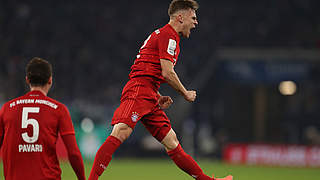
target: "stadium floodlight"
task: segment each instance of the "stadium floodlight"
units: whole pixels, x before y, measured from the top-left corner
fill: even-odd
[[[88,133],[92,132],[94,128],[94,124],[92,120],[91,119],[86,117],[87,118],[84,118],[81,122],[81,126],[82,130],[86,133]]]
[[[282,81],[279,85],[279,90],[282,95],[294,95],[296,93],[297,89],[296,83],[292,81]]]

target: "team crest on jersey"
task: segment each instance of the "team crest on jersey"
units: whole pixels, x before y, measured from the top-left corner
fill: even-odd
[[[138,118],[139,118],[139,114],[136,112],[132,112],[132,114],[131,118],[133,122],[137,122]]]

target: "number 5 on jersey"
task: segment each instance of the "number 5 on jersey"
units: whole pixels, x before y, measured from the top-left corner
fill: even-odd
[[[21,128],[23,129],[27,128],[28,125],[32,125],[33,129],[33,136],[31,137],[30,138],[27,132],[23,133],[22,132],[22,137],[25,142],[29,143],[33,143],[37,141],[39,136],[39,124],[37,120],[35,119],[28,119],[28,114],[31,113],[39,113],[40,108],[38,107],[24,107],[22,113],[22,119]]]

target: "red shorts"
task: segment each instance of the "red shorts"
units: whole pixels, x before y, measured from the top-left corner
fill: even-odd
[[[112,125],[119,123],[124,123],[133,129],[139,120],[140,120],[149,132],[150,132],[160,143],[170,130],[171,129],[171,125],[170,121],[163,110],[159,108],[158,101],[159,96],[157,92],[158,92],[159,85],[152,78],[146,77],[137,77],[128,81],[123,90],[122,93],[120,106],[115,110],[112,120]]]

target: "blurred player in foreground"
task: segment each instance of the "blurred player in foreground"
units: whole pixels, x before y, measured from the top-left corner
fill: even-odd
[[[26,82],[30,87],[30,92],[22,96],[5,103],[0,110],[0,147],[2,151],[4,171],[4,176],[6,180],[39,179],[49,179],[56,180],[61,179],[61,171],[56,152],[56,144],[59,132],[67,148],[68,156],[70,162],[79,180],[85,180],[85,175],[83,161],[82,157],[76,142],[74,129],[68,109],[65,105],[46,96],[52,85],[52,66],[46,61],[40,58],[34,58],[27,64],[26,71]]]
[[[168,11],[170,18],[169,23],[163,27],[153,32],[144,42],[141,48],[129,75],[130,79],[123,89],[121,99],[121,103],[114,113],[112,121],[113,129],[111,134],[97,152],[90,175],[89,180],[96,180],[103,172],[107,167],[116,149],[129,137],[138,121],[140,121],[146,128],[157,140],[163,144],[169,156],[179,168],[197,180],[214,180],[214,178],[205,175],[193,158],[184,152],[179,142],[168,118],[163,110],[169,107],[173,102],[169,96],[161,96],[158,91],[160,84],[166,82],[184,97],[188,102],[193,102],[196,97],[196,91],[186,89],[180,81],[174,69],[180,50],[179,46],[180,36],[187,38],[190,36],[190,30],[194,28],[198,24],[196,14],[198,7],[197,1],[192,0],[173,0],[170,5]],[[232,176],[229,176],[220,180],[232,180]]]

